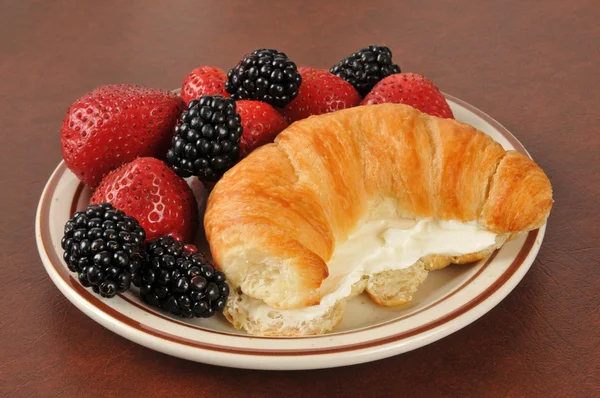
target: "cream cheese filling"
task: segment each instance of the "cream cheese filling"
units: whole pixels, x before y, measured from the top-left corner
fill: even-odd
[[[414,265],[419,259],[432,254],[456,256],[478,252],[496,244],[496,234],[489,232],[476,222],[449,221],[426,219],[417,220],[405,219],[393,219],[389,220],[377,220],[366,222],[350,235],[346,242],[336,246],[333,255],[328,263],[329,275],[320,286],[321,300],[318,305],[290,310],[280,310],[269,306],[262,301],[246,296],[238,303],[239,308],[247,312],[249,319],[266,322],[275,318],[287,324],[300,324],[325,315],[335,304],[351,295],[353,286],[364,277],[373,275],[384,271],[404,269]]]

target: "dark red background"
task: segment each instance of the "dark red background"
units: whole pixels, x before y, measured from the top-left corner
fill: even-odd
[[[383,0],[335,2],[215,1],[4,1],[0,3],[0,157],[2,164],[0,171],[0,396],[157,396],[170,394],[213,397],[268,396],[366,396],[585,397],[600,396],[600,206],[599,121],[600,85],[600,4],[597,0],[499,1],[409,1]],[[329,370],[278,373],[228,369],[193,363],[156,353],[113,334],[82,314],[59,293],[47,276],[38,257],[34,239],[34,211],[43,186],[61,157],[58,132],[66,109],[74,99],[97,86],[108,83],[133,83],[170,89],[178,87],[187,73],[196,66],[208,64],[229,68],[245,53],[259,47],[274,47],[288,53],[299,64],[326,67],[356,49],[374,42],[390,45],[403,70],[426,74],[443,90],[469,102],[495,117],[519,138],[552,179],[556,202],[539,258],[513,293],[480,320],[447,338],[413,352],[374,363]]]

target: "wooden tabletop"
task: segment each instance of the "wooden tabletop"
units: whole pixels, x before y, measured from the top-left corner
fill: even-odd
[[[176,1],[146,0],[118,1],[22,1],[0,2],[0,160],[0,392],[0,396],[51,397],[115,396],[288,397],[422,396],[491,397],[600,397],[600,119],[600,4],[597,0],[497,1],[428,1],[360,0],[343,2],[307,1]],[[286,52],[299,64],[326,67],[351,52],[374,42],[389,45],[402,69],[427,75],[442,89],[488,112],[516,135],[551,178],[556,202],[540,254],[525,278],[505,300],[478,321],[444,339],[410,353],[372,363],[336,369],[295,372],[265,372],[229,369],[194,363],[160,354],[119,337],[96,323],[70,304],[50,281],[37,254],[33,228],[35,208],[45,182],[61,158],[58,131],[67,108],[73,100],[97,86],[109,83],[129,83],[176,89],[190,69],[204,64],[229,68],[246,52],[269,46]]]

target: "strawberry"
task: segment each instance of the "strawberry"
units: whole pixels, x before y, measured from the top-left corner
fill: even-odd
[[[385,103],[399,103],[409,105],[425,113],[443,118],[454,118],[451,110],[447,102],[444,97],[435,85],[428,79],[423,76],[412,73],[402,73],[391,75],[378,82],[360,104],[365,105]]]
[[[183,101],[175,94],[168,91],[131,85],[106,85],[98,88],[78,99],[71,105],[63,122],[61,132],[62,155],[67,166],[81,181],[93,188],[98,184],[103,176],[121,165],[141,156],[164,157],[169,147],[177,119],[184,106]]]
[[[186,77],[183,83],[181,91],[181,96],[186,104],[193,99],[197,99],[203,95],[221,95],[224,97],[228,97],[231,95],[225,91],[224,85],[227,80],[227,76],[223,70],[217,67],[204,66],[195,69]]]
[[[298,69],[302,77],[302,82],[297,97],[286,106],[282,112],[284,116],[289,123],[306,118],[312,115],[317,115],[352,107],[358,105],[361,99],[360,95],[356,89],[349,83],[343,79],[325,70],[317,69],[310,67],[300,67]]]
[[[255,149],[273,141],[278,134],[289,125],[282,116],[270,105],[264,102],[249,100],[240,100],[236,102],[236,111],[240,116],[243,129],[242,135],[240,141],[240,154],[242,158],[246,156]]]
[[[135,218],[146,231],[147,240],[169,234],[179,236],[185,241],[190,242],[197,227],[198,217],[196,200],[191,189],[186,182],[164,163],[157,159],[149,157],[143,157],[135,160],[106,175],[92,196],[90,203],[97,204],[107,202]]]

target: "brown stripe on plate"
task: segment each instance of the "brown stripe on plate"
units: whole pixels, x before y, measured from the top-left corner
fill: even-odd
[[[85,187],[85,185],[81,182],[79,182],[79,184],[76,189],[74,195],[70,208],[70,212],[67,218],[71,218],[73,215],[78,209],[78,205],[81,195],[82,194]]]

